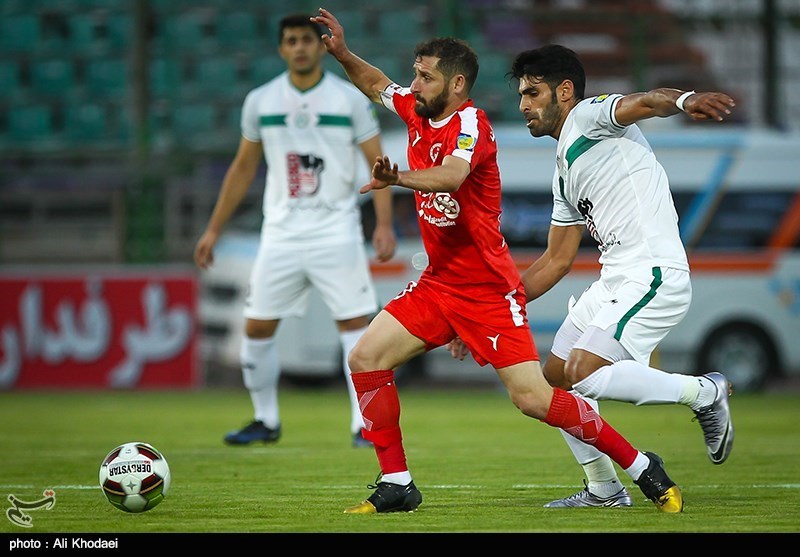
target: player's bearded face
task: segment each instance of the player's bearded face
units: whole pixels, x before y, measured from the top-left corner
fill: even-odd
[[[542,108],[539,125],[537,126],[542,133],[539,135],[549,135],[553,133],[561,119],[561,109],[557,101],[556,94],[554,91],[551,96],[550,103]],[[531,132],[533,135],[533,128],[531,128]]]
[[[426,99],[420,94],[415,95],[416,102],[415,107],[416,114],[424,118],[435,118],[441,115],[448,103],[449,97],[449,91],[447,87],[444,87],[443,91],[431,99]]]
[[[552,136],[557,130],[562,117],[562,109],[558,103],[555,91],[551,91],[549,95],[546,90],[542,94],[536,97],[536,100],[528,100],[527,109],[525,113],[528,121],[527,126],[531,135],[535,137]]]

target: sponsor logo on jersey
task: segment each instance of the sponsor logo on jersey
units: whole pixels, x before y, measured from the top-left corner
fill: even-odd
[[[595,97],[591,102],[591,104],[595,104],[602,103],[605,99],[609,97],[609,94],[603,94]]]
[[[307,154],[287,153],[287,172],[289,192],[290,198],[297,198],[310,196],[316,194],[320,185],[320,176],[325,166],[323,159],[312,154]]]
[[[417,192],[420,197],[418,215],[426,222],[440,228],[444,227],[455,226],[455,219],[457,219],[460,213],[460,206],[456,199],[452,198],[449,193],[423,193]]]
[[[475,138],[467,134],[461,133],[457,139],[457,145],[458,149],[463,150],[473,150],[475,143]]]

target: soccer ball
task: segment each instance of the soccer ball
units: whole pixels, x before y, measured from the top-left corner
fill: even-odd
[[[151,509],[160,504],[169,490],[171,478],[168,464],[165,458],[155,447],[143,442],[128,442],[115,448],[103,459],[99,472],[99,482],[105,496],[112,505],[121,510],[132,513],[140,513]]]

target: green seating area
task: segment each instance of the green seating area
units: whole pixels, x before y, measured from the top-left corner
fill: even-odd
[[[0,147],[6,152],[38,150],[98,148],[124,150],[134,148],[138,130],[132,114],[147,113],[153,149],[183,148],[205,150],[232,150],[238,142],[240,105],[248,91],[285,70],[285,64],[277,54],[277,28],[280,18],[288,13],[286,4],[278,0],[240,0],[233,4],[225,1],[151,0],[145,3],[150,14],[143,18],[136,11],[137,3],[124,0],[5,0],[0,6],[0,85],[5,93],[0,98]],[[403,85],[410,83],[413,46],[436,32],[425,1],[401,8],[386,0],[377,0],[366,5],[355,0],[342,2],[336,12],[346,27],[350,46]],[[391,114],[378,113],[385,128],[400,125]],[[326,69],[343,76],[342,68],[331,59],[325,61]],[[312,11],[317,7],[294,1],[292,9]],[[137,109],[137,102],[146,104],[144,111]]]
[[[131,149],[137,137],[134,114],[147,114],[153,149],[187,146],[198,149],[232,150],[239,140],[238,115],[246,93],[286,69],[277,52],[277,24],[289,9],[282,0],[150,0],[140,3],[127,0],[4,0],[0,5],[0,147],[5,152],[60,148]],[[413,0],[400,7],[388,0],[365,2],[341,0],[335,12],[346,27],[348,44],[357,52],[403,85],[410,84],[413,47],[420,41],[433,36],[454,33],[470,41],[480,53],[481,72],[473,95],[494,121],[515,120],[518,116],[514,95],[503,81],[514,49],[527,42],[536,45],[533,11],[516,13],[511,9],[497,10],[482,0],[467,0],[442,15],[427,2]],[[299,0],[292,0],[292,10],[312,12],[318,5]],[[385,128],[401,125],[392,115],[378,111]],[[344,75],[336,61],[326,59],[325,69]],[[556,19],[550,18],[547,26],[555,40]],[[205,134],[203,139],[187,137],[192,134]],[[574,21],[573,14],[566,14],[564,21]]]

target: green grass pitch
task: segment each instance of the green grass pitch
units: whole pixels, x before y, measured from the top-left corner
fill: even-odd
[[[800,393],[735,394],[731,400],[736,436],[733,452],[725,464],[715,467],[707,458],[701,431],[690,410],[681,406],[636,406],[609,402],[601,403],[602,414],[638,448],[660,453],[670,475],[684,491],[685,509],[681,515],[660,514],[623,472],[619,474],[635,499],[630,509],[543,509],[542,504],[581,489],[583,475],[558,432],[517,412],[502,389],[430,389],[399,384],[405,444],[410,468],[424,499],[417,512],[380,515],[345,515],[342,510],[366,497],[379,469],[373,450],[351,448],[347,397],[343,384],[338,388],[283,388],[280,397],[284,436],[277,444],[230,448],[222,443],[223,434],[251,419],[252,407],[246,390],[226,389],[173,392],[7,392],[0,394],[0,503],[4,504],[0,532],[5,537],[50,533],[680,533],[800,533],[800,433],[796,424],[800,415]],[[157,447],[170,462],[172,489],[160,505],[140,515],[121,512],[106,501],[96,481],[100,463],[109,450],[126,441],[145,441]],[[24,529],[8,518],[11,494],[19,501],[36,501],[49,487],[55,491],[55,506],[27,511],[32,523]]]

